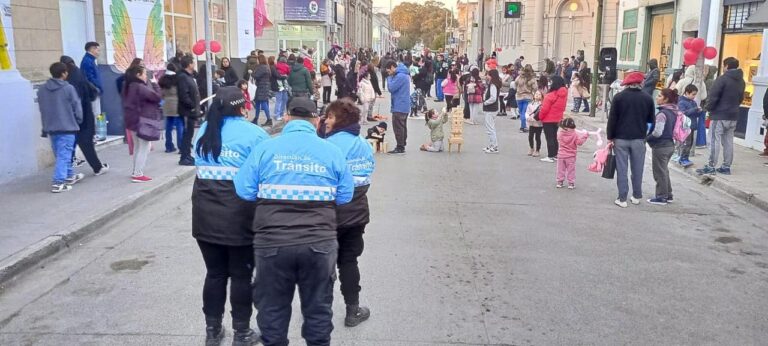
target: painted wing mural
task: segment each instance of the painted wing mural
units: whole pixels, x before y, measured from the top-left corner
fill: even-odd
[[[157,0],[154,5],[150,13],[147,24],[144,49],[143,53],[144,57],[144,63],[148,70],[155,71],[164,70],[164,39],[163,4],[162,0]]]
[[[125,0],[111,0],[110,9],[110,13],[112,21],[112,34],[113,56],[115,63],[115,67],[120,71],[124,71],[129,67],[132,60],[138,56],[136,48],[136,42],[137,38],[133,31],[128,10],[126,6]],[[148,18],[144,41],[143,58],[145,67],[151,71],[164,70],[164,31],[163,0],[156,0],[150,11]]]

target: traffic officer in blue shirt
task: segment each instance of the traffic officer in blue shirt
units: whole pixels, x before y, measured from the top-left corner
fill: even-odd
[[[346,306],[345,326],[353,328],[369,318],[371,310],[359,304],[360,286],[360,273],[358,265],[358,257],[362,254],[364,247],[363,235],[370,216],[367,195],[375,165],[372,148],[370,144],[360,136],[360,127],[359,123],[361,116],[360,110],[355,103],[348,100],[337,100],[330,104],[326,109],[327,116],[323,125],[318,129],[318,133],[339,148],[345,156],[355,182],[355,188],[353,200],[349,203],[337,208],[337,236],[339,244],[338,264],[340,287]]]
[[[219,345],[224,335],[222,321],[227,294],[227,285],[230,280],[230,299],[233,331],[233,345],[250,346],[259,341],[259,334],[250,328],[252,309],[251,280],[253,269],[253,233],[251,229],[254,215],[255,203],[240,199],[236,194],[233,180],[238,170],[258,144],[270,137],[261,127],[248,122],[244,117],[246,101],[241,90],[235,87],[220,88],[195,141],[195,162],[197,173],[192,192],[192,233],[200,248],[207,270],[203,292],[203,308],[206,324],[206,342]]]
[[[286,345],[295,286],[298,285],[304,320],[302,335],[308,345],[329,345],[333,328],[332,319],[333,286],[336,278],[335,269],[338,247],[336,236],[336,206],[351,202],[354,191],[353,176],[341,151],[334,145],[316,136],[317,108],[310,99],[297,97],[288,103],[287,123],[280,136],[262,142],[250,155],[235,177],[236,193],[244,200],[257,201],[253,225],[254,239],[254,257],[253,302],[258,311],[257,322],[265,345]]]

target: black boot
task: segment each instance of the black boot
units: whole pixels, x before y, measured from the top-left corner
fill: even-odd
[[[366,320],[370,317],[370,310],[366,307],[362,307],[358,305],[347,305],[346,308],[345,326],[350,327],[354,327],[358,325]]]
[[[267,126],[272,126],[273,124],[271,119],[269,119],[261,126],[269,127]]]
[[[224,329],[222,326],[222,317],[216,317],[206,316],[205,320],[206,322],[206,346],[219,346],[224,337]]]
[[[261,337],[260,333],[251,329],[249,325],[249,321],[233,321],[233,330],[234,330],[232,346],[250,346],[255,345],[259,343]]]

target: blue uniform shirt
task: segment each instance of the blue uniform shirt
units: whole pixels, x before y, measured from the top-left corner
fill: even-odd
[[[354,182],[351,172],[341,151],[334,145],[318,137],[314,126],[307,121],[301,120],[292,120],[285,126],[280,136],[265,141],[254,150],[240,169],[234,180],[237,195],[244,200],[254,201],[260,199],[290,201],[334,201],[339,205],[347,203],[353,198]]]
[[[222,146],[218,162],[214,161],[213,155],[198,156],[196,150],[194,150],[195,158],[195,164],[197,168],[197,176],[199,179],[222,180],[233,180],[237,172],[257,145],[270,137],[268,133],[260,127],[247,121],[242,117],[224,117],[221,132]],[[205,132],[208,122],[204,122],[200,128],[194,142],[196,147],[199,139]]]
[[[367,185],[371,184],[371,176],[375,168],[375,162],[371,146],[361,136],[356,136],[348,132],[341,131],[330,136],[327,140],[337,146],[342,152],[346,158],[347,164],[350,169],[354,179],[355,187]]]

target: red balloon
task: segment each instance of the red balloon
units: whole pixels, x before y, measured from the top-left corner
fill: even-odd
[[[692,41],[691,46],[691,50],[692,50],[697,53],[702,52],[702,50],[706,47],[706,43],[704,39],[700,38],[697,38]]]
[[[196,55],[203,55],[205,51],[205,46],[203,42],[199,41],[192,46],[192,52]]]
[[[717,55],[717,49],[713,47],[706,47],[703,51],[703,56],[707,59],[714,59]]]
[[[692,44],[695,38],[691,37],[687,38],[683,41],[683,48],[687,50],[691,49],[692,48]]]
[[[211,41],[210,44],[211,52],[216,53],[220,52],[222,48],[221,44],[217,41],[213,40],[215,41]]]
[[[684,63],[687,65],[695,65],[699,55],[698,53],[694,51],[689,49],[684,54]]]

